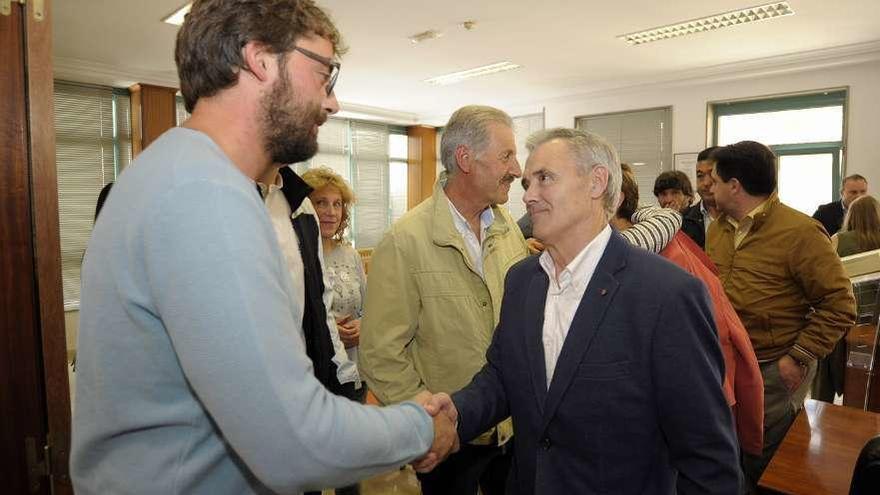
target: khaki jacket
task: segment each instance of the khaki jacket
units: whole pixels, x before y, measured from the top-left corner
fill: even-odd
[[[393,225],[373,252],[359,346],[359,366],[371,390],[380,401],[387,404],[410,399],[422,391],[451,393],[464,387],[486,362],[485,354],[499,319],[505,275],[510,267],[527,256],[527,247],[517,224],[503,207],[492,206],[495,220],[487,231],[484,243],[483,278],[475,271],[462,238],[454,224],[445,193],[439,179],[431,198],[427,199]]]
[[[708,254],[717,267],[725,290],[748,332],[759,361],[775,360],[788,353],[798,362],[805,363],[826,356],[855,320],[855,303],[850,282],[846,276],[840,261],[821,225],[807,216],[783,204],[775,196],[770,199],[762,212],[756,214],[751,229],[738,248],[734,248],[734,229],[724,214],[709,227],[706,246]]]

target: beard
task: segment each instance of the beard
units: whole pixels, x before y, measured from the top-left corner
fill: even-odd
[[[281,77],[275,84],[269,94],[263,97],[261,104],[261,123],[266,149],[273,163],[288,164],[303,162],[313,157],[318,151],[317,134],[312,131],[316,126],[320,126],[327,120],[320,103],[310,104],[299,100],[291,91],[291,83],[287,77]]]

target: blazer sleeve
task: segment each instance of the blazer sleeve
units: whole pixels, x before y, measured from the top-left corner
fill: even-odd
[[[665,298],[652,338],[651,351],[653,385],[660,424],[669,445],[671,463],[679,472],[678,493],[738,493],[741,482],[738,454],[732,416],[723,393],[724,364],[709,298],[701,282],[688,276],[677,290],[662,291]]]
[[[504,286],[505,287],[499,324],[494,332],[492,341],[487,351],[487,362],[466,387],[451,396],[458,412],[459,418],[458,430],[461,442],[469,442],[511,415],[503,378],[503,363],[505,336],[511,332],[510,322],[515,320],[516,315],[510,315],[522,305],[510,301],[516,298],[516,291],[511,283],[510,271]]]

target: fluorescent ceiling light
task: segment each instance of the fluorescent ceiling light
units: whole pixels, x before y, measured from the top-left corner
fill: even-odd
[[[191,3],[188,3],[169,16],[163,19],[163,22],[174,25],[179,26],[183,24],[185,16],[190,10],[192,5]]]
[[[461,71],[443,75],[424,80],[424,82],[434,85],[445,85],[457,83],[471,78],[480,77],[492,74],[521,68],[522,66],[505,61],[497,63]]]
[[[630,46],[702,32],[709,31],[725,27],[791,15],[795,14],[787,1],[782,1],[728,12],[659,27],[648,30],[619,35],[618,39],[625,40]]]

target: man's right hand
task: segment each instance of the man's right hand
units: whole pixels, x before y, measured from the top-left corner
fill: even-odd
[[[807,368],[796,361],[789,355],[784,355],[778,361],[778,369],[783,382],[787,389],[792,393],[801,385],[807,372]]]
[[[457,430],[457,411],[448,394],[442,393],[431,396],[424,404],[426,411],[433,417],[434,429],[434,441],[428,453],[412,463],[415,470],[421,473],[430,472],[450,454],[458,451],[460,446]]]

